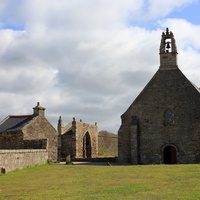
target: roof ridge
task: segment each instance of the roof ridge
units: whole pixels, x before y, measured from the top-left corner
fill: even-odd
[[[72,122],[69,122],[64,128],[61,134],[63,134],[70,130],[72,127]]]
[[[15,118],[20,117],[29,117],[34,115],[32,114],[25,114],[19,115],[21,114],[17,115],[13,114],[14,115],[8,115],[11,117],[17,117]]]

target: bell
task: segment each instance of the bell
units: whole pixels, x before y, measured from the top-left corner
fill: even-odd
[[[169,49],[170,49],[170,42],[167,42],[166,48]]]

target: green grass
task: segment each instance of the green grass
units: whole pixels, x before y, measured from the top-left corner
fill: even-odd
[[[100,149],[99,148],[98,156],[101,157],[117,157],[118,156],[118,152],[113,150],[114,151],[104,148]]]
[[[151,165],[129,166],[86,166],[66,165],[46,164],[48,165],[37,166],[11,172],[6,175],[0,175],[0,199],[5,200],[44,199],[44,200],[59,199],[93,199],[145,199],[149,200],[178,199],[185,199],[190,200],[200,199],[200,165]]]

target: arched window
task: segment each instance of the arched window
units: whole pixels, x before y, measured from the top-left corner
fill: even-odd
[[[169,109],[167,109],[164,114],[164,125],[169,125],[174,124],[174,116],[171,110]]]

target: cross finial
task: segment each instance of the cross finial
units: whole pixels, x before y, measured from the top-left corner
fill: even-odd
[[[169,29],[167,27],[166,29],[166,33],[168,36],[169,32]]]

